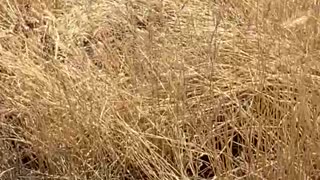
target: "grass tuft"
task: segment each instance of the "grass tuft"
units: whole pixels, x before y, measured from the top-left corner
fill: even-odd
[[[319,5],[316,1],[240,0],[232,2],[224,1],[196,0],[181,1],[177,0],[111,0],[107,1],[99,0],[57,0],[53,1],[43,0],[26,1],[20,0],[0,0],[0,179],[197,179],[306,179],[315,180],[320,178],[320,78]]]

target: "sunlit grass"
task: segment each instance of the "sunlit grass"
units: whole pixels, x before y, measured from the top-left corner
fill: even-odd
[[[202,179],[320,179],[320,114],[319,5],[314,1],[249,0],[229,1],[191,0],[187,1],[171,0],[158,1],[154,0],[57,0],[53,1],[41,0],[28,1],[10,0],[0,0],[0,179]]]

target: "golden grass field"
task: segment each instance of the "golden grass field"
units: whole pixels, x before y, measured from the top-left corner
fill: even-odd
[[[83,180],[133,180],[137,179],[164,180],[236,179],[253,180],[320,180],[320,2],[316,0],[151,0],[0,0],[0,180],[36,180],[40,179]]]

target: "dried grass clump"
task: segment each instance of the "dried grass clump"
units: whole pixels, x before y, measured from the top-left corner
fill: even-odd
[[[187,1],[171,0],[155,1],[140,0],[78,1],[57,0],[53,1],[40,0],[32,1],[2,0],[0,7],[0,179],[297,179],[320,179],[320,109],[319,16],[319,4],[312,0],[300,1],[251,0],[227,1],[191,0]]]

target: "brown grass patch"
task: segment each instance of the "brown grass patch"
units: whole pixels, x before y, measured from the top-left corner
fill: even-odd
[[[320,169],[320,123],[319,116],[320,112],[319,29],[319,4],[312,0],[300,1],[242,0],[231,2],[224,1],[194,0],[185,1],[171,0],[158,1],[130,0],[91,1],[43,0],[32,1],[2,0],[0,7],[0,179],[218,179],[319,179]]]

